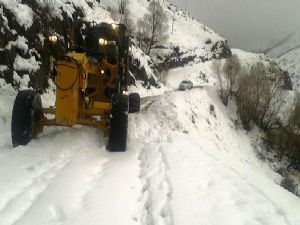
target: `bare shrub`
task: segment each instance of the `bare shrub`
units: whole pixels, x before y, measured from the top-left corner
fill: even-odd
[[[222,101],[224,105],[228,104],[229,97],[233,94],[233,90],[235,86],[238,75],[241,69],[241,65],[240,65],[238,57],[235,55],[226,59],[224,65],[222,65],[222,61],[218,60],[214,60],[212,64],[212,68],[213,72],[217,75],[218,80],[220,89],[220,96]]]
[[[228,80],[229,85],[227,88],[230,95],[232,94],[233,90],[235,87],[237,78],[239,73],[241,69],[241,66],[238,57],[235,55],[233,55],[225,60],[224,66],[223,69],[224,75],[226,80]]]
[[[222,62],[221,60],[214,60],[212,63],[212,67],[211,65],[212,70],[217,77],[218,79],[220,91],[220,97],[224,105],[227,105],[228,103],[227,90],[226,92],[228,85],[229,85],[228,80],[224,79],[223,71],[223,67]]]
[[[122,17],[122,22],[126,25],[130,34],[134,33],[134,23],[131,16],[130,11],[126,8],[124,12],[123,19]]]
[[[251,86],[250,86],[252,82],[251,77],[247,70],[244,67],[241,71],[237,82],[238,82],[237,96],[236,100],[237,100],[238,113],[241,119],[244,129],[249,130],[250,130],[250,125],[252,117],[252,104],[250,103],[253,99],[252,94]]]
[[[289,164],[288,169],[293,168],[300,169],[300,96],[298,96],[300,95],[296,96],[294,105],[289,117],[288,123],[285,129],[286,138],[284,144],[285,142],[285,147],[288,152],[289,158]]]
[[[169,70],[168,66],[164,64],[162,64],[159,66],[159,70],[158,77],[159,81],[163,84],[166,85],[167,79],[168,74]]]
[[[257,125],[266,130],[273,128],[278,123],[278,118],[282,103],[283,99],[282,90],[280,86],[280,82],[276,80],[270,80],[267,75],[267,70],[263,63],[257,63],[251,67],[250,72],[247,72],[244,68],[239,76],[237,84],[237,100],[238,112],[240,116],[243,123],[245,129],[249,131],[251,121],[254,121]]]
[[[48,25],[48,24],[50,21],[53,14],[54,8],[54,4],[53,0],[43,0],[43,6],[41,10],[41,16],[42,14],[41,19],[43,20],[44,24],[44,25]]]
[[[113,20],[117,21],[118,19],[118,14],[117,10],[111,7],[108,7],[107,10],[110,14]]]
[[[288,125],[289,129],[293,131],[294,133],[299,135],[300,133],[300,94],[298,94],[295,98],[293,108],[291,111],[288,122]]]
[[[118,7],[117,9],[110,7],[107,8],[107,10],[110,14],[113,20],[118,21],[126,25],[130,34],[133,33],[134,29],[134,23],[131,17],[130,11],[128,8],[129,0],[119,0],[118,3]]]
[[[137,24],[137,32],[136,36],[140,44],[140,46],[144,52],[148,55],[150,54],[151,50],[157,46],[159,44],[163,43],[168,37],[168,19],[166,14],[159,2],[155,1],[151,1],[149,4],[148,9],[148,13],[145,14],[142,19],[139,20]]]
[[[124,15],[127,8],[127,6],[129,2],[129,0],[118,0],[118,6],[119,12],[122,16]]]

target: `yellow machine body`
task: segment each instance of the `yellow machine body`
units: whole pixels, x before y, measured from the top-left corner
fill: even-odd
[[[41,122],[41,126],[64,126],[83,125],[101,127],[106,131],[108,127],[109,114],[111,109],[111,96],[117,93],[121,93],[127,88],[126,82],[128,71],[128,54],[129,38],[126,26],[121,24],[117,26],[103,23],[99,25],[93,25],[87,28],[86,33],[85,43],[81,45],[82,49],[75,49],[67,53],[63,58],[56,61],[54,65],[54,72],[56,88],[56,99],[55,106],[48,108],[42,108],[44,115],[50,114],[54,114],[55,117],[44,116]]]
[[[106,128],[106,121],[111,107],[110,100],[105,93],[105,89],[114,87],[118,71],[118,66],[110,64],[105,60],[103,60],[97,64],[90,63],[85,53],[81,53],[71,52],[66,55],[71,61],[63,60],[56,62],[56,88],[57,86],[56,95],[56,100],[55,107],[43,109],[44,113],[50,113],[55,114],[55,119],[50,120],[46,119],[43,125],[48,126],[72,126],[77,124],[91,126]],[[88,88],[92,88],[94,91],[90,96],[82,97]]]
[[[124,92],[127,88],[129,64],[129,51],[130,37],[126,25],[122,24],[112,24],[104,23],[98,24],[92,23],[88,23],[84,30],[78,29],[78,38],[84,36],[84,39],[77,38],[78,43],[68,42],[68,36],[65,36],[65,43],[50,44],[53,48],[59,44],[63,44],[67,53],[58,55],[54,63],[48,66],[51,68],[51,75],[54,80],[56,87],[56,98],[55,105],[48,108],[43,108],[39,91],[26,90],[21,91],[16,98],[15,104],[24,103],[25,99],[32,102],[21,105],[23,109],[29,111],[28,121],[24,121],[22,112],[19,108],[14,106],[12,122],[12,141],[14,146],[23,145],[27,144],[30,140],[43,130],[44,126],[67,126],[82,125],[102,128],[105,135],[109,135],[107,148],[111,151],[125,151],[127,134],[128,113],[139,112],[140,103],[139,95],[135,92],[128,96]],[[57,42],[58,37],[49,39]]]

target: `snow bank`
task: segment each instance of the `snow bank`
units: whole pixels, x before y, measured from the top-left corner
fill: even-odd
[[[290,224],[297,225],[300,221],[297,210],[300,206],[300,199],[284,189],[278,184],[281,180],[281,176],[273,172],[268,165],[257,159],[255,149],[259,147],[257,140],[260,133],[246,133],[243,129],[236,126],[234,122],[238,116],[229,110],[221,103],[215,87],[203,87],[205,88],[182,92],[170,92],[158,98],[149,97],[142,104],[142,113],[131,119],[129,128],[130,133],[129,137],[131,141],[138,140],[144,144],[139,150],[139,156],[141,172],[140,179],[143,185],[138,204],[138,209],[135,217],[139,223],[144,224],[151,220],[153,224],[222,224],[226,225],[239,224]]]

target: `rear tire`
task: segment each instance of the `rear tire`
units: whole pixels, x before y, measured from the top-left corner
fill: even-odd
[[[136,113],[140,111],[140,95],[137,93],[132,93],[130,94],[129,95],[129,113]]]
[[[41,130],[41,126],[40,122],[42,117],[42,104],[40,94],[32,90],[21,90],[18,94],[15,100],[12,113],[11,129],[12,141],[13,147],[17,147],[19,145],[26,145],[32,138],[36,137],[40,130]]]
[[[122,95],[116,95],[112,97],[112,104],[110,116],[109,127],[109,133],[108,144],[107,149],[112,152],[122,152],[126,151],[127,136],[128,120],[128,96]]]

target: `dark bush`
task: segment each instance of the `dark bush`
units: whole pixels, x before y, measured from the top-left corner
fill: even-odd
[[[290,192],[298,196],[299,192],[298,194],[298,186],[292,178],[287,177],[283,178],[283,179],[280,184],[281,186]]]

